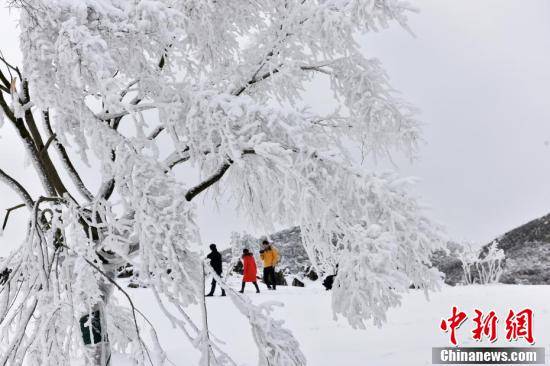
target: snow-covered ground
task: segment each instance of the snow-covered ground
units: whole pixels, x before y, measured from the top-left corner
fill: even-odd
[[[404,296],[402,307],[388,311],[388,322],[381,328],[369,325],[366,330],[353,330],[344,319],[334,320],[330,306],[330,293],[323,290],[318,283],[308,283],[306,288],[279,287],[276,292],[268,291],[261,284],[262,294],[255,294],[250,283],[246,294],[256,302],[275,300],[283,302],[285,306],[275,311],[275,317],[285,321],[285,326],[295,334],[308,360],[308,365],[318,366],[341,365],[350,366],[369,365],[376,366],[431,365],[431,347],[449,346],[449,335],[439,329],[440,319],[450,317],[453,305],[468,314],[469,318],[458,331],[457,336],[461,346],[510,346],[505,337],[505,319],[510,309],[517,311],[527,308],[534,310],[534,335],[537,347],[546,347],[546,361],[549,365],[550,323],[550,286],[524,286],[502,285],[459,287],[445,287],[439,292],[431,294],[429,302],[421,291],[412,291]],[[214,297],[207,300],[210,327],[213,333],[226,343],[223,349],[231,354],[239,365],[257,365],[257,353],[247,321],[234,307],[228,297]],[[129,289],[138,307],[147,314],[157,326],[161,341],[171,361],[177,365],[194,365],[198,363],[199,353],[187,341],[181,332],[172,328],[158,308],[148,289]],[[479,343],[471,339],[470,333],[473,329],[474,308],[486,311],[494,310],[500,319],[498,324],[499,338],[494,344],[484,341]],[[527,346],[525,341],[521,340],[511,345],[516,346]],[[126,364],[119,357],[115,357],[115,365]],[[190,313],[199,316],[199,308],[191,308]]]

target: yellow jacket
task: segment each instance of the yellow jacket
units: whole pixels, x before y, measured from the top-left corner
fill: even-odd
[[[260,253],[260,256],[263,262],[263,266],[266,267],[271,267],[277,265],[277,264],[279,260],[279,255],[277,249],[272,246],[270,246],[270,248]]]

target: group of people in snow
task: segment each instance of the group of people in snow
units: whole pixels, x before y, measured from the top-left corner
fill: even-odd
[[[267,240],[263,240],[261,245],[260,256],[263,263],[263,278],[268,290],[276,290],[276,285],[275,268],[279,260],[279,254],[276,248]],[[243,275],[240,293],[244,293],[245,286],[247,282],[251,282],[256,289],[256,293],[261,293],[257,281],[257,268],[256,261],[253,254],[250,250],[245,248],[241,257],[241,261],[243,265]],[[210,264],[213,270],[218,276],[222,277],[222,257],[215,244],[211,244],[210,247],[211,252],[206,257],[210,260]],[[213,296],[216,288],[217,281],[213,277],[211,284],[210,292],[204,296]],[[221,296],[227,296],[223,287]]]

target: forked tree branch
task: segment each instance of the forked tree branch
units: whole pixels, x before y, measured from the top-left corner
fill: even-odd
[[[66,188],[62,180],[45,147],[40,131],[39,131],[33,114],[29,107],[24,111],[24,119],[32,137],[37,153],[36,157],[42,165],[49,181],[59,196],[63,196],[65,194],[70,194]],[[20,102],[26,105],[26,104],[30,103],[30,98],[28,82],[25,80],[22,80],[24,100]]]
[[[3,54],[0,50],[0,61],[5,64],[9,71],[11,75],[11,73],[10,69],[16,72],[20,79],[22,79],[21,73],[18,67],[16,67],[11,64],[7,61],[3,55]]]
[[[30,133],[25,126],[24,120],[20,118],[17,118],[7,103],[2,93],[0,93],[0,107],[7,118],[11,121],[22,141],[32,160],[43,187],[46,193],[51,196],[56,195],[56,192],[54,186],[51,181],[51,177],[47,173],[43,161],[40,157],[40,154]]]
[[[0,106],[4,113],[13,124],[20,136],[32,159],[43,186],[47,194],[51,196],[69,194],[59,174],[48,153],[47,148],[49,144],[44,145],[41,135],[30,107],[25,108],[23,116],[16,116],[5,100],[3,95],[0,91]],[[16,97],[15,103],[27,106],[31,104],[28,81],[23,78],[18,68],[9,63],[0,52],[0,60],[9,70],[14,70],[17,74],[22,85],[22,96]],[[9,83],[10,90],[13,98],[15,94],[15,78]],[[8,80],[2,80],[4,83]]]
[[[18,209],[27,206],[24,204],[21,204],[14,206],[7,209],[6,212],[6,213],[2,227],[2,230],[5,230],[6,227],[8,222],[9,217],[12,211],[14,211]]]
[[[89,201],[92,201],[94,197],[85,185],[78,172],[72,162],[65,148],[61,142],[56,138],[51,125],[50,116],[48,111],[44,111],[43,114],[44,125],[51,140],[53,137],[54,146],[59,155],[64,166],[74,184],[82,195]]]

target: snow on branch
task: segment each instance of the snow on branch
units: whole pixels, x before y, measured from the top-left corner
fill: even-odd
[[[6,184],[22,199],[25,204],[29,209],[34,206],[34,202],[31,197],[27,190],[23,187],[24,186],[0,168],[0,180]]]

